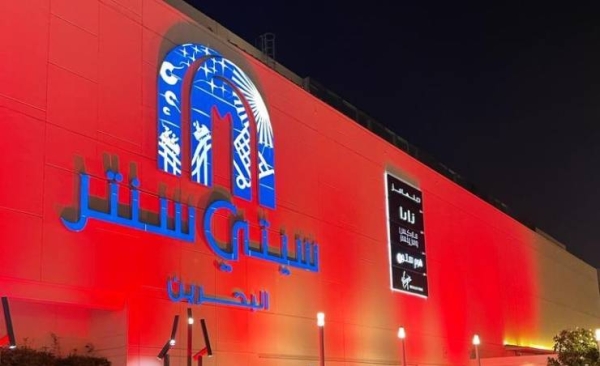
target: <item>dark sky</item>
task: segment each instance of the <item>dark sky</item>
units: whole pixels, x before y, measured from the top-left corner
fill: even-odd
[[[273,32],[276,36],[276,60],[302,77],[312,77],[467,179],[481,190],[495,197],[567,246],[568,250],[595,267],[600,267],[600,249],[596,231],[600,209],[600,4],[571,2],[510,4],[506,2],[465,4],[450,1],[430,2],[400,1],[378,6],[371,2],[296,1],[212,2],[188,0],[204,13],[251,43],[262,33]]]

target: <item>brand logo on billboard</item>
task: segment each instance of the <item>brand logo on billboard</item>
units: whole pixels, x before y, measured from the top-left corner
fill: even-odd
[[[413,277],[409,275],[406,271],[403,271],[403,274],[401,280],[403,289],[406,290],[417,293],[421,293],[425,292],[423,287],[411,284],[412,281],[413,283]],[[421,281],[417,281],[417,285],[419,282]]]
[[[409,192],[405,192],[403,188],[396,188],[393,182],[391,186],[391,191],[402,195],[403,196],[411,200],[417,204],[420,204],[421,202],[421,198],[414,194],[411,195]]]
[[[412,280],[411,276],[407,275],[406,271],[404,271],[401,280],[403,289],[408,290],[410,289],[410,283]]]
[[[213,186],[213,160],[212,141],[213,121],[227,119],[231,120],[232,130],[232,184],[234,196],[248,200],[252,199],[253,172],[257,170],[258,194],[258,203],[269,208],[275,208],[275,180],[273,131],[267,108],[258,90],[249,77],[236,65],[211,48],[198,44],[182,44],[168,52],[160,67],[158,83],[158,142],[158,166],[162,171],[178,176],[182,174],[182,144],[186,138],[190,145],[191,180],[205,186]],[[191,136],[182,136],[182,117],[189,113]],[[188,103],[183,100],[184,90],[191,77],[191,86]],[[252,150],[256,151],[258,166],[252,167]],[[251,138],[252,125],[256,133],[255,138]],[[256,146],[251,146],[251,140],[255,141]]]
[[[422,268],[424,267],[424,263],[422,259],[413,257],[413,256],[407,253],[398,253],[396,256],[396,260],[398,264],[401,264],[406,263],[410,265],[412,265],[413,269],[417,269]]]
[[[415,214],[413,213],[409,210],[404,209],[401,205],[399,208],[399,215],[400,219],[411,224],[415,224]]]
[[[399,226],[400,241],[405,243],[409,246],[419,247],[419,234],[411,230],[400,227]]]

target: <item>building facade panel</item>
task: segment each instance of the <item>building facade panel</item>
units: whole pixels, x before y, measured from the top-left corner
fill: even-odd
[[[174,315],[181,316],[175,345],[169,352],[175,365],[186,363],[186,308],[208,323],[214,357],[204,360],[209,365],[302,365],[318,363],[319,346],[315,315],[320,310],[326,313],[326,361],[342,365],[399,364],[398,326],[407,329],[407,359],[410,364],[467,365],[472,349],[470,338],[476,333],[482,337],[481,356],[496,357],[507,355],[506,344],[528,347],[550,347],[553,335],[564,327],[598,325],[600,298],[595,270],[553,243],[338,112],[243,50],[214,33],[230,34],[211,20],[197,25],[194,19],[207,19],[180,3],[147,0],[125,2],[91,1],[81,13],[70,12],[63,2],[55,2],[51,13],[46,3],[11,3],[11,11],[1,15],[32,13],[19,37],[26,41],[45,35],[32,60],[18,64],[10,60],[22,50],[19,44],[5,43],[6,65],[0,73],[0,94],[12,103],[3,103],[0,124],[10,138],[2,162],[6,172],[0,180],[0,292],[10,298],[19,345],[27,338],[36,348],[51,344],[50,332],[58,336],[64,353],[93,341],[99,354],[109,357],[115,365],[160,365],[156,356],[170,336]],[[190,178],[195,165],[212,169],[212,184],[198,184]],[[165,56],[177,46],[185,64],[165,64]],[[196,322],[193,343],[195,353],[205,345]],[[159,79],[170,85],[185,85],[179,96],[160,86]],[[274,206],[258,200],[263,191],[274,191]],[[403,184],[385,189],[388,173]],[[237,196],[239,188],[248,189],[250,199]],[[171,117],[179,114],[185,116],[179,127]],[[22,106],[32,106],[37,113],[24,113]],[[390,192],[402,195],[399,201],[387,196]],[[211,128],[199,123],[202,119],[213,122]],[[194,71],[207,75],[193,81]],[[415,286],[428,290],[416,293]]]

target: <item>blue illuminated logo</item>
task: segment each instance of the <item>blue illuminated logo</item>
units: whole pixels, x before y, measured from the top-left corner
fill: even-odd
[[[273,131],[267,108],[257,88],[246,74],[233,63],[214,50],[203,45],[187,43],[173,48],[165,57],[160,67],[158,79],[158,158],[158,166],[162,171],[178,176],[182,174],[182,117],[189,112],[190,128],[190,141],[191,181],[210,187],[213,183],[212,127],[214,119],[231,119],[232,127],[232,184],[234,196],[248,200],[252,200],[252,175],[257,169],[258,183],[258,201],[260,205],[270,208],[275,208],[275,180]],[[252,151],[251,140],[256,142],[257,168],[252,166]],[[184,101],[185,89],[191,86],[188,103]],[[252,130],[256,130],[256,138],[251,138]]]
[[[258,204],[268,208],[275,208],[275,182],[273,133],[267,109],[257,89],[248,77],[235,65],[210,48],[196,44],[186,44],[175,47],[167,54],[160,67],[158,81],[158,162],[160,170],[180,177],[182,172],[181,143],[183,109],[189,110],[190,122],[191,181],[207,186],[213,185],[212,120],[232,120],[232,164],[233,196],[252,200],[252,140],[256,145],[258,192]],[[79,207],[62,215],[61,220],[70,231],[82,231],[91,219],[151,233],[178,240],[194,243],[198,237],[197,232],[203,233],[206,243],[220,259],[218,269],[228,272],[234,270],[230,262],[237,262],[241,255],[278,264],[280,274],[289,275],[291,267],[315,272],[319,272],[319,245],[312,239],[296,234],[292,237],[282,229],[275,235],[279,241],[272,240],[269,229],[271,225],[264,214],[252,223],[239,214],[238,208],[229,200],[217,199],[209,202],[201,218],[196,216],[196,206],[169,199],[164,193],[155,198],[158,202],[158,212],[141,205],[141,180],[136,176],[125,178],[117,169],[105,172],[107,188],[105,197],[92,195],[92,176],[84,172],[79,172]],[[214,231],[216,218],[222,214],[231,218],[225,231],[229,233],[228,237],[218,237]],[[209,296],[185,296],[191,303],[216,302]],[[259,236],[251,238],[251,225],[260,227]],[[191,90],[189,94],[190,103],[182,103],[186,94],[186,82]],[[263,298],[263,308],[268,306],[268,298]],[[252,299],[250,308],[259,308]],[[129,196],[129,203],[118,198]],[[251,138],[251,131],[256,131],[256,138]],[[172,298],[180,298],[173,291]],[[236,298],[244,298],[234,293]]]

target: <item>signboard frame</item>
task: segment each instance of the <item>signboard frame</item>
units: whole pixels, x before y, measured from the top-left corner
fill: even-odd
[[[400,178],[391,172],[387,170],[383,173],[385,192],[386,225],[388,243],[388,257],[389,263],[390,289],[394,292],[398,292],[427,299],[429,295],[428,281],[427,274],[424,213],[423,212],[423,198],[422,191],[415,186]],[[407,252],[417,252],[422,258],[424,263],[421,270],[414,268],[411,270],[399,265],[395,263],[392,253],[399,248]],[[417,248],[412,247],[408,242],[404,243],[400,240],[392,240],[391,227],[405,228],[416,236],[413,243],[417,242]],[[399,205],[399,202],[403,205],[402,208],[407,208],[407,212],[401,212],[411,218],[406,223],[402,223],[402,220],[390,217],[392,204]],[[390,187],[390,180],[398,182],[399,190],[404,193],[405,197],[390,197],[391,189],[396,186]],[[409,281],[404,289],[401,282],[403,278]],[[414,286],[415,290],[411,291],[410,283],[414,277]],[[410,227],[413,223],[417,227]]]

